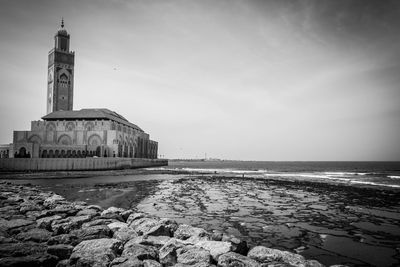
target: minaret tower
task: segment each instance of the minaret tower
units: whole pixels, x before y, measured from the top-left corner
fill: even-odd
[[[48,79],[47,102],[47,114],[57,111],[64,110],[73,110],[73,88],[74,66],[74,52],[70,51],[70,36],[64,28],[64,22],[62,18],[61,27],[55,35],[55,47],[49,51],[48,58]]]

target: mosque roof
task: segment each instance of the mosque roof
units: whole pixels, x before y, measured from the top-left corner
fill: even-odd
[[[103,108],[98,109],[86,109],[67,111],[56,111],[48,114],[42,117],[43,120],[51,121],[52,120],[75,120],[79,119],[90,120],[99,119],[99,120],[103,119],[115,121],[122,124],[133,128],[140,131],[144,131],[141,128],[134,124],[129,122],[128,120],[121,115],[113,111]]]

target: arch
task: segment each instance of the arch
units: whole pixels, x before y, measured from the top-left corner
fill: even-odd
[[[18,154],[20,158],[24,158],[27,157],[27,149],[24,147],[20,147],[18,151]]]
[[[75,123],[73,122],[68,122],[65,127],[65,131],[71,131],[75,130]]]
[[[112,122],[111,126],[111,130],[115,130],[116,128],[115,122]]]
[[[66,155],[67,158],[71,158],[72,155],[71,150],[67,150]]]
[[[101,148],[99,145],[96,149],[95,156],[100,157],[101,157]]]
[[[43,143],[42,142],[42,139],[37,135],[32,135],[28,140],[28,142],[39,144]]]
[[[77,156],[77,152],[74,150],[73,149],[71,156],[71,157],[76,158]]]
[[[55,150],[55,157],[58,158],[60,157],[60,154],[59,150]]]
[[[46,125],[46,131],[55,131],[56,129],[56,125],[52,122],[48,122]]]
[[[117,156],[120,157],[122,157],[122,145],[120,142],[118,145],[118,152]]]
[[[58,139],[58,144],[67,145],[72,145],[72,140],[70,136],[63,134],[65,135],[61,135]]]
[[[96,134],[91,135],[88,139],[88,145],[96,147],[100,145],[101,145],[102,141],[100,136]]]
[[[94,130],[94,126],[93,122],[89,122],[91,121],[87,122],[86,122],[84,126],[85,130],[88,131],[92,131]]]
[[[49,158],[54,158],[54,155],[53,150],[49,150]]]
[[[65,155],[65,150],[61,150],[61,155],[60,156],[61,158],[65,158],[66,154]]]
[[[47,158],[48,156],[47,150],[43,150],[42,153],[41,157],[43,158]]]

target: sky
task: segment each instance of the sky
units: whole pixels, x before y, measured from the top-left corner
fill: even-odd
[[[74,109],[91,108],[108,108],[119,113],[149,133],[151,138],[159,142],[159,154],[166,158],[214,158],[244,160],[292,161],[325,160],[375,161],[400,160],[400,1],[378,0],[202,0],[142,0],[138,1],[110,0],[62,1],[0,0],[0,143],[11,143],[13,130],[29,130],[31,121],[40,119],[46,113],[47,52],[54,47],[54,38],[63,16],[66,29],[71,36],[70,48],[75,52]]]

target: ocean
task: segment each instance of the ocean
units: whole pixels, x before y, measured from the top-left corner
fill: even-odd
[[[333,161],[329,162],[323,161],[308,162],[298,161],[279,162],[269,161],[239,161],[205,160],[203,161],[170,161],[169,166],[164,168],[167,170],[181,170],[191,172],[210,173],[226,175],[266,178],[270,177],[275,178],[289,179],[291,178],[324,182],[334,182],[342,184],[355,185],[367,185],[379,187],[400,188],[400,162],[347,162]]]

